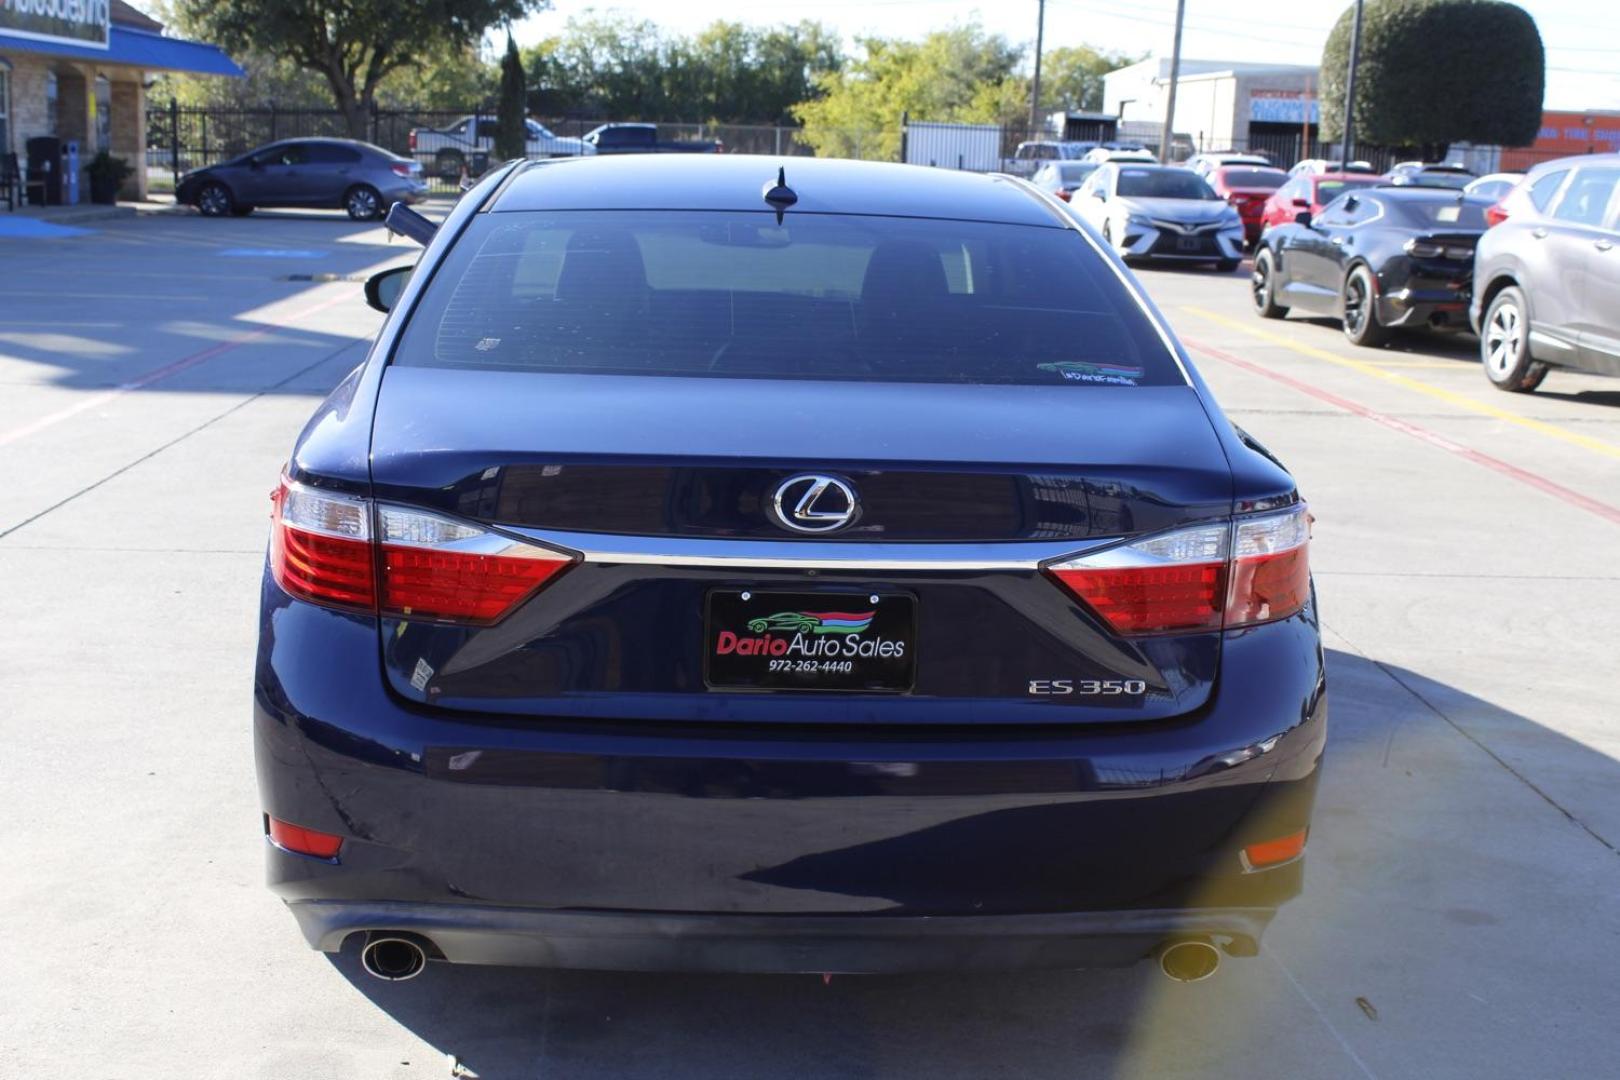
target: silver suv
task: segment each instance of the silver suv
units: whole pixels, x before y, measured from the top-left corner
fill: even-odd
[[[1499,390],[1533,392],[1553,365],[1620,377],[1620,153],[1558,159],[1536,166],[1501,203],[1507,219],[1487,232],[1477,246],[1470,317],[1480,335],[1482,359],[1486,375]]]

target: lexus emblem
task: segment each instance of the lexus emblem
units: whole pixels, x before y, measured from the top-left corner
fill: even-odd
[[[859,517],[860,508],[854,489],[848,482],[829,475],[808,473],[791,476],[777,486],[771,501],[771,515],[776,523],[790,530],[806,533],[828,533],[847,527]]]

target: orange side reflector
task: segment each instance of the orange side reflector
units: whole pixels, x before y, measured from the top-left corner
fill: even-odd
[[[1287,862],[1297,857],[1303,852],[1306,842],[1308,830],[1304,829],[1283,837],[1250,845],[1243,849],[1244,860],[1248,869],[1257,870]]]
[[[331,859],[337,856],[343,841],[342,837],[286,823],[267,815],[267,831],[272,842],[285,850],[324,859]]]

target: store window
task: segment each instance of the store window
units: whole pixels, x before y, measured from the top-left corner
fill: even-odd
[[[94,100],[96,133],[97,137],[96,147],[111,150],[111,95],[110,82],[106,76],[98,76],[95,81]]]

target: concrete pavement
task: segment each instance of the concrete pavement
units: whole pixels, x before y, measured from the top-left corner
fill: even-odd
[[[1330,653],[1332,730],[1304,897],[1281,913],[1259,959],[1228,962],[1212,982],[1180,987],[1150,969],[962,977],[812,978],[649,976],[440,967],[397,987],[365,979],[351,954],[333,961],[307,950],[283,907],[266,892],[247,722],[255,614],[270,486],[317,398],[359,360],[378,322],[352,281],[291,281],[289,276],[355,275],[409,258],[413,249],[334,215],[263,214],[218,223],[185,216],[109,221],[89,238],[0,243],[8,278],[0,297],[0,737],[10,760],[0,779],[0,1078],[449,1077],[448,1054],[481,1077],[1452,1077],[1609,1075],[1620,1052],[1620,857],[1620,701],[1612,683],[1620,624],[1620,525],[1600,511],[1620,504],[1620,383],[1555,373],[1532,398],[1495,393],[1461,341],[1415,337],[1380,353],[1351,349],[1329,325],[1255,319],[1240,276],[1146,270],[1141,275],[1233,417],[1290,464],[1318,515],[1313,555]]]

